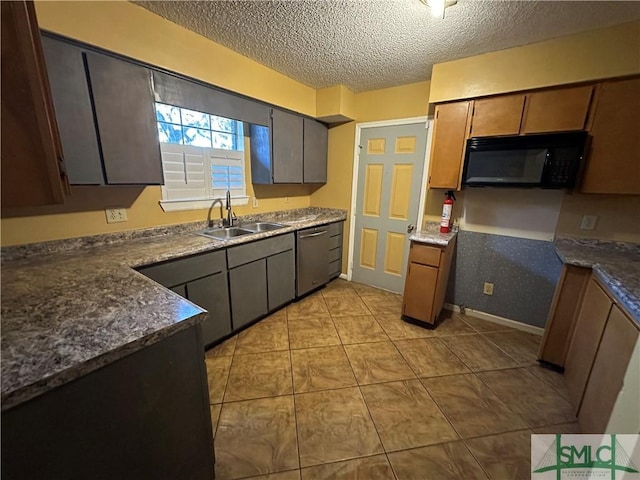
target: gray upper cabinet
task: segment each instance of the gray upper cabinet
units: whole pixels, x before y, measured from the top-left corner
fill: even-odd
[[[250,125],[252,184],[277,184],[326,183],[327,173],[327,128],[320,122],[274,108],[271,114],[271,123],[270,128],[259,125]]]
[[[89,185],[104,185],[104,179],[98,142],[82,50],[76,46],[44,36],[42,41],[49,80],[69,180],[70,184]]]
[[[273,183],[303,183],[303,118],[293,114],[279,110],[273,109],[272,114],[272,165]]]
[[[319,183],[324,184],[327,180],[327,160],[328,138],[328,130],[325,125],[312,119],[304,118],[303,149],[303,177],[304,183]]]
[[[154,185],[163,184],[163,178],[150,70],[130,62],[93,52],[79,45],[45,35],[43,39],[43,46],[56,117],[60,132],[64,157],[70,184],[75,185],[96,185],[123,184]]]
[[[146,68],[108,56],[87,52],[86,58],[94,104],[94,109],[101,143],[105,174],[108,184],[163,184],[163,177],[151,79],[151,71]]]

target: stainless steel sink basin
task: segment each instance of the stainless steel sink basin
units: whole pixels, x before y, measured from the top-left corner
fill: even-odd
[[[231,227],[229,228],[218,228],[206,229],[197,233],[202,235],[224,240],[241,236],[255,233],[254,231],[243,228],[237,227]]]
[[[283,225],[275,223],[265,222],[253,222],[255,223],[244,224],[241,228],[255,232],[262,232],[274,230],[285,227]]]

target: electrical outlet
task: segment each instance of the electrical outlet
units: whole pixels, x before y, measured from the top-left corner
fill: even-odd
[[[594,230],[598,219],[598,216],[590,215],[584,215],[581,222],[580,229],[585,230]]]
[[[483,294],[488,295],[493,295],[494,284],[493,283],[485,282],[484,281]]]
[[[116,208],[112,209],[105,209],[107,223],[111,223],[126,222],[128,221],[126,210],[125,208]]]
[[[255,197],[253,197],[252,203],[252,207],[254,208],[258,208],[258,199]]]

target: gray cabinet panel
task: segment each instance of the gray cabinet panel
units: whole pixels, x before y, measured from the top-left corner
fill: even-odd
[[[272,311],[281,306],[291,301],[295,296],[295,262],[293,250],[289,250],[267,258],[268,309]]]
[[[177,285],[170,288],[170,290],[184,298],[187,298],[186,284],[181,284],[183,285]]]
[[[325,125],[312,119],[304,118],[304,126],[303,177],[304,183],[326,183],[327,179],[327,161],[328,139],[328,130]]]
[[[256,261],[240,266],[229,271],[229,280],[233,325],[233,330],[237,329],[258,318],[268,313],[267,293],[266,259]]]
[[[173,287],[177,285],[184,284],[190,281],[226,270],[226,260],[225,251],[219,250],[168,262],[168,263],[139,268],[139,272],[166,287]]]
[[[168,74],[154,71],[153,75],[154,83],[154,90],[159,102],[170,104],[246,122],[259,125],[269,126],[269,119],[270,107],[265,104],[225,92],[191,81]]]
[[[271,156],[270,129],[267,127],[259,125],[250,125],[250,136],[251,142],[250,147],[251,169],[251,180],[253,184],[269,184],[273,183]]]
[[[290,233],[261,240],[247,244],[241,245],[227,249],[228,266],[231,268],[247,263],[294,248],[294,234]]]
[[[338,235],[342,233],[344,221],[339,221],[341,222],[330,223],[332,224],[327,225],[327,227],[329,231],[329,235],[332,236]]]
[[[90,479],[94,480],[131,479],[214,479],[213,439],[202,345],[197,326],[192,326],[130,355],[2,413],[2,479]]]
[[[87,52],[86,56],[94,105],[94,109],[99,132],[107,184],[162,184],[163,180],[160,151],[151,82],[151,72],[146,68],[104,55]]]
[[[337,260],[329,263],[329,274],[330,278],[334,278],[340,275],[341,273],[341,259]]]
[[[97,136],[82,49],[78,47],[43,35],[42,41],[50,87],[68,176],[70,184],[89,184],[98,185],[105,184]]]
[[[303,166],[302,162],[303,154],[303,118],[297,115],[279,110],[272,109],[272,170],[274,183],[303,183]]]
[[[208,317],[202,324],[202,330],[203,342],[205,346],[210,344],[222,338],[231,332],[231,320],[227,276],[227,272],[222,272],[187,283],[187,298],[192,302],[208,311]]]
[[[328,261],[331,262],[338,260],[341,256],[341,250],[340,248],[337,248],[329,250]]]
[[[330,237],[330,249],[334,249],[342,246],[342,235],[336,235]]]

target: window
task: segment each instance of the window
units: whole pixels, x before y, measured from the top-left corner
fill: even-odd
[[[161,150],[165,184],[162,188],[162,206],[164,210],[184,210],[208,207],[213,199],[225,197],[226,190],[230,191],[235,204],[246,204],[248,200],[246,196],[243,122],[205,113],[156,102],[156,113]]]

